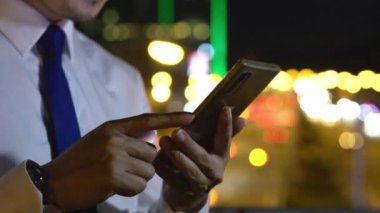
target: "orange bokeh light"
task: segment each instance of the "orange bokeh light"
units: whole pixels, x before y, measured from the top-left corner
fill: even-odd
[[[236,143],[234,142],[232,142],[230,147],[229,154],[231,159],[235,157],[236,156],[238,152],[238,148]]]
[[[218,201],[219,197],[217,190],[214,188],[210,191],[210,194],[209,203],[210,207],[211,207],[216,205]]]

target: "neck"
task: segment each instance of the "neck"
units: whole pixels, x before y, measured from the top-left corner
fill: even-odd
[[[50,21],[53,22],[57,22],[63,19],[64,18],[59,17],[59,15],[58,15],[50,9],[50,8],[44,1],[38,0],[24,0],[25,2],[34,8],[40,13],[44,16]],[[56,0],[52,0],[54,1]]]

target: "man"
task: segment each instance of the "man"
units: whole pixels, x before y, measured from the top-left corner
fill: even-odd
[[[175,130],[171,136],[163,137],[160,143],[162,151],[175,163],[176,170],[168,170],[166,166],[154,168],[152,162],[158,153],[149,144],[156,129],[179,127],[191,123],[194,115],[187,113],[146,114],[149,110],[141,77],[134,68],[111,55],[75,29],[71,20],[78,21],[88,20],[96,16],[107,0],[0,0],[0,168],[0,212],[54,212],[78,210],[96,206],[98,212],[167,212],[176,211],[195,212],[208,210],[207,201],[208,191],[221,181],[228,158],[229,143],[232,135],[244,128],[241,120],[236,121],[233,128],[230,108],[226,107],[221,111],[214,143],[214,149],[210,154],[196,144],[186,132],[180,129]],[[68,130],[71,135],[71,125],[56,127],[50,98],[60,103],[62,97],[50,97],[49,87],[56,86],[44,71],[51,66],[63,71],[69,92],[70,102],[75,109],[75,116],[81,137],[71,147],[56,151],[57,132]],[[43,44],[48,36],[56,33],[62,42],[62,52],[58,64],[56,59],[45,52],[52,44]],[[155,174],[155,170],[163,176],[164,182]],[[58,41],[53,37],[53,43]]]

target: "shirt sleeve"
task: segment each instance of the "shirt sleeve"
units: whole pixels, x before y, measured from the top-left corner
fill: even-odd
[[[21,212],[42,212],[43,207],[42,202],[42,195],[39,191],[34,185],[26,171],[26,161],[17,166],[12,169],[4,175],[0,177],[0,201],[1,211],[4,212],[14,213]]]

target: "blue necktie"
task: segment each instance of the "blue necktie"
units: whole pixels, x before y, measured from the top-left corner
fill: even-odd
[[[65,41],[65,33],[57,26],[51,25],[39,40],[39,45],[42,51],[43,57],[43,77],[44,81],[43,83],[45,95],[45,103],[47,106],[50,118],[50,127],[53,134],[55,144],[52,146],[53,156],[57,156],[63,152],[76,141],[80,138],[80,133],[74,107],[67,81],[62,66],[62,57]]]
[[[44,99],[50,119],[49,131],[51,131],[51,142],[53,157],[55,157],[63,152],[76,141],[80,139],[80,132],[71,95],[66,77],[65,76],[62,66],[62,57],[65,41],[65,33],[57,26],[51,25],[39,40],[38,44],[43,57],[43,71],[42,75],[43,79],[42,87],[44,94]],[[75,212],[85,213],[96,212],[96,207],[82,210]]]

